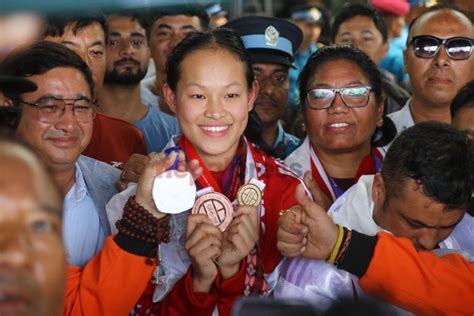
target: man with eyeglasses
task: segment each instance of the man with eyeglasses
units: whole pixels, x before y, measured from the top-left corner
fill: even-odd
[[[410,24],[407,47],[404,53],[404,59],[405,69],[409,75],[413,91],[412,97],[402,109],[389,115],[397,127],[398,134],[407,128],[422,121],[432,120],[451,123],[450,105],[456,94],[466,83],[474,78],[474,58],[472,57],[474,32],[472,22],[461,12],[456,9],[439,6],[435,6],[424,12]]]
[[[64,215],[63,236],[69,264],[83,267],[102,247],[106,236],[111,233],[105,210],[105,204],[117,192],[114,186],[120,175],[118,170],[104,163],[81,155],[91,140],[94,119],[96,115],[97,107],[92,100],[94,93],[94,85],[90,69],[84,61],[74,52],[60,44],[43,41],[10,54],[1,65],[1,74],[27,78],[39,87],[34,92],[25,92],[11,97],[15,106],[21,109],[22,115],[17,131],[18,135],[35,148],[52,171],[55,179],[64,196]]]
[[[87,64],[90,68],[94,83],[94,101],[100,96],[103,84],[106,62],[105,44],[107,36],[107,22],[104,16],[97,12],[81,12],[80,15],[71,14],[50,16],[46,22],[44,36],[45,40],[59,43],[69,48],[78,54]],[[135,153],[146,154],[146,145],[141,131],[128,122],[99,113],[94,117],[94,127],[90,143],[84,151],[84,155],[119,167]]]

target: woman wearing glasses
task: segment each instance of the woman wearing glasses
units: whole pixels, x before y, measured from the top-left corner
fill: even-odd
[[[299,81],[300,100],[303,107],[302,111],[308,134],[302,145],[291,154],[285,161],[290,168],[301,175],[309,171],[324,194],[333,202],[358,180],[361,175],[374,174],[380,170],[385,151],[381,148],[373,145],[374,134],[384,125],[383,110],[383,96],[380,73],[377,67],[368,56],[358,49],[348,46],[331,46],[324,48],[313,54],[300,75]]]

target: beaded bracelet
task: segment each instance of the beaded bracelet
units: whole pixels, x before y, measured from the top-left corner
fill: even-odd
[[[124,207],[124,212],[121,220],[117,221],[116,226],[119,232],[125,235],[140,241],[156,244],[160,244],[161,242],[168,243],[169,241],[170,225],[169,226],[170,218],[169,214],[160,219],[155,218],[152,214],[135,201],[135,196],[131,196],[128,200]]]
[[[335,260],[333,264],[337,266],[344,256],[345,253],[350,243],[352,236],[352,231],[347,229],[348,228],[344,228],[344,236],[342,245],[339,250]]]

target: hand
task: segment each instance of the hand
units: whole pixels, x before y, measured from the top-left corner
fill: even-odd
[[[162,173],[167,169],[172,166],[177,156],[177,152],[174,152],[167,157],[165,157],[157,153],[151,153],[149,156],[149,160],[145,167],[141,176],[138,181],[137,190],[135,201],[146,209],[154,214],[158,219],[166,215],[161,213],[157,209],[155,204],[153,200],[152,193],[153,188],[154,180],[156,176]],[[184,154],[180,153],[183,157],[183,164],[184,162]],[[185,168],[182,165],[181,168]]]
[[[327,211],[330,207],[332,203],[332,201],[319,187],[319,186],[312,176],[311,171],[307,171],[304,176],[304,182],[308,190],[310,191],[313,198],[313,201]]]
[[[193,269],[193,289],[197,292],[209,292],[212,284],[217,276],[218,270],[214,261],[221,253],[222,239],[222,235],[218,227],[217,227],[211,223],[206,215],[200,214],[192,214],[188,216],[186,235],[186,249],[190,257]]]
[[[223,234],[223,238],[222,253],[218,259],[219,265],[219,270],[223,279],[229,279],[238,273],[242,259],[246,257],[254,247],[258,239],[259,229],[258,213],[256,207],[248,206],[239,206],[237,210],[234,213],[234,218]]]
[[[299,184],[296,190],[295,195],[297,202],[301,207],[304,213],[302,220],[303,224],[307,226],[309,230],[307,236],[307,240],[305,245],[301,250],[302,255],[308,258],[322,260],[326,260],[330,255],[336,244],[339,232],[337,225],[334,224],[324,209],[314,202],[309,199],[301,183]]]
[[[303,222],[305,214],[300,205],[296,205],[281,215],[278,222],[277,241],[277,248],[283,256],[290,257],[300,256],[307,241],[306,236],[309,230],[307,226]]]
[[[143,173],[146,167],[150,160],[151,159],[147,156],[139,154],[133,154],[129,159],[123,166],[123,170],[120,178],[116,185],[117,190],[122,191],[126,189],[129,182],[133,182],[137,183],[140,177]]]

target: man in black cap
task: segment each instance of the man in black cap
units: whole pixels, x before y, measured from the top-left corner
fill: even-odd
[[[37,89],[36,84],[29,80],[22,78],[10,76],[0,75],[0,132],[5,132],[7,133],[14,132],[20,120],[21,115],[21,111],[19,107],[12,106],[12,102],[7,96],[13,95],[17,95],[23,93],[34,91]]]
[[[302,31],[292,23],[281,19],[256,16],[249,16],[233,20],[224,26],[234,30],[240,34],[246,48],[252,57],[253,69],[259,85],[259,93],[254,108],[263,125],[262,144],[258,144],[269,154],[283,159],[299,146],[299,139],[285,132],[279,120],[285,116],[289,90],[289,69],[294,66],[294,55],[301,43],[303,36]]]

